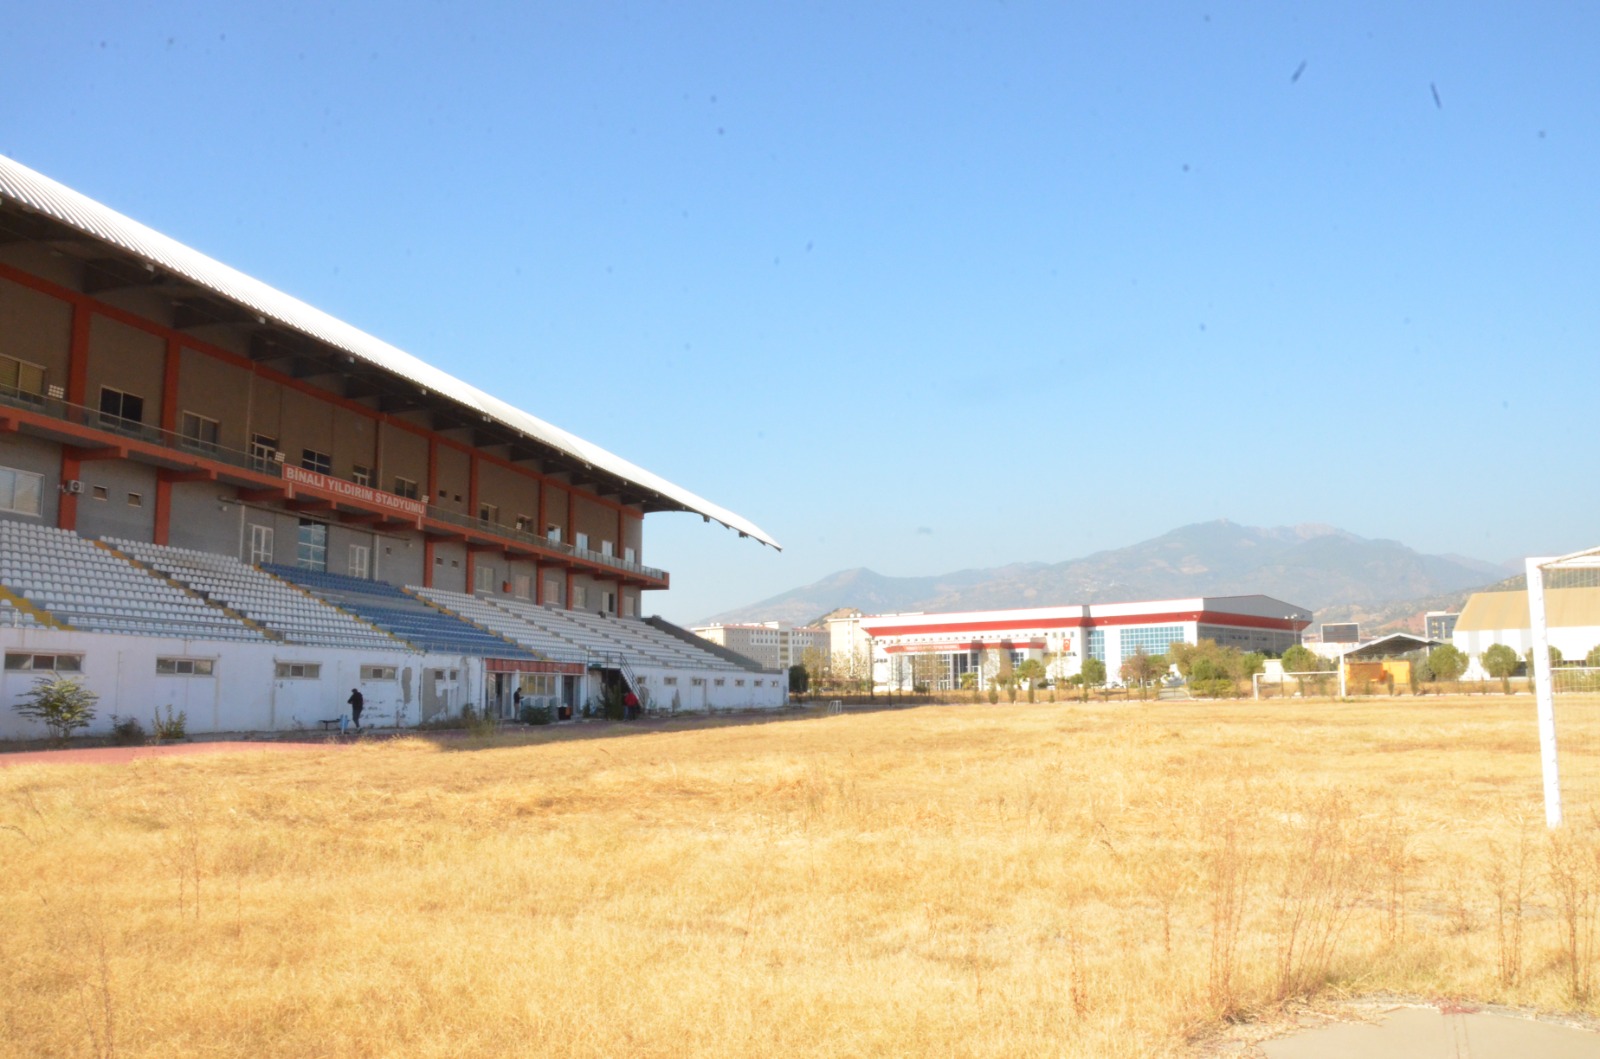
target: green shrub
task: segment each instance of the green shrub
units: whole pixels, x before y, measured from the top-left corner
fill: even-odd
[[[520,719],[522,723],[530,725],[546,725],[551,723],[553,719],[551,710],[547,707],[530,704],[523,704],[520,711]]]
[[[130,717],[123,718],[113,714],[112,741],[114,745],[123,746],[134,746],[143,745],[147,739],[145,731],[140,723],[136,718]]]
[[[22,716],[44,722],[55,741],[66,741],[74,730],[89,727],[96,715],[93,705],[98,701],[98,696],[80,683],[78,678],[56,677],[36,677],[33,688],[22,696],[23,701],[13,705],[13,709]]]
[[[160,741],[181,740],[187,738],[186,726],[187,720],[186,711],[175,711],[169,703],[166,707],[166,716],[163,720],[159,707],[155,712],[153,718],[153,737]]]

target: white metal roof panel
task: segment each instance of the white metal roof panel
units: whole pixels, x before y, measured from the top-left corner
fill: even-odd
[[[782,546],[753,523],[602,448],[508,404],[394,346],[123,215],[0,154],[0,197],[52,218],[246,308],[266,319],[304,334],[455,401],[607,473],[657,494],[776,549]]]

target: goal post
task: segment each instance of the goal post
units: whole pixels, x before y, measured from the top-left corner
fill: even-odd
[[[1536,702],[1546,820],[1549,828],[1560,827],[1563,819],[1562,790],[1556,709],[1557,683],[1551,657],[1547,599],[1547,575],[1566,571],[1590,571],[1600,574],[1600,548],[1593,548],[1559,557],[1533,557],[1526,560],[1526,576],[1532,677]],[[1592,681],[1566,682],[1560,690],[1578,693]]]

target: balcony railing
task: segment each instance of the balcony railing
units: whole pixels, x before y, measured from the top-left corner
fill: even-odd
[[[282,477],[282,464],[251,451],[233,449],[205,439],[193,437],[115,416],[61,399],[0,385],[0,404],[44,414],[66,422],[210,460],[270,477]],[[665,571],[611,555],[580,548],[530,532],[436,508],[429,503],[427,513],[428,519],[512,540],[549,555],[574,559],[659,580],[667,579]]]

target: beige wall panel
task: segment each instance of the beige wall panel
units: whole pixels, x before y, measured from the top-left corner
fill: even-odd
[[[358,465],[372,469],[375,436],[378,423],[364,416],[336,406],[333,422],[333,472],[337,477],[350,478],[353,466]]]
[[[567,528],[567,508],[569,495],[565,489],[547,485],[545,489],[546,519],[547,524],[559,527],[561,532],[561,540],[570,543],[571,537]]]
[[[250,403],[250,372],[195,350],[184,348],[180,359],[178,412],[180,416],[173,420],[181,426],[181,412],[190,412],[216,420],[219,424],[220,444],[227,448],[243,451],[248,449],[247,423]]]
[[[281,447],[283,443],[283,387],[277,383],[259,376],[252,375],[248,384],[249,400],[249,423],[246,434],[258,434],[277,439]]]
[[[172,324],[172,308],[171,297],[151,290],[132,288],[122,288],[105,291],[94,295],[96,301],[106,304],[165,327]]]
[[[0,355],[10,356],[46,368],[46,385],[65,385],[69,358],[72,308],[69,303],[5,280],[0,280]]]
[[[102,387],[108,387],[142,397],[144,401],[143,423],[158,426],[161,418],[161,402],[165,352],[164,339],[96,314],[91,322],[85,404],[98,409]]]
[[[433,503],[443,510],[458,513],[466,512],[469,484],[469,454],[441,445],[437,448],[437,475]]]
[[[427,487],[427,439],[389,424],[382,424],[381,429],[381,446],[382,454],[377,481],[378,487],[392,491],[396,477],[403,477],[419,483],[419,498]]]
[[[287,387],[282,387],[282,432],[280,440],[288,462],[297,464],[301,462],[304,450],[308,449],[334,456],[334,423],[339,411],[333,406],[318,398]]]

